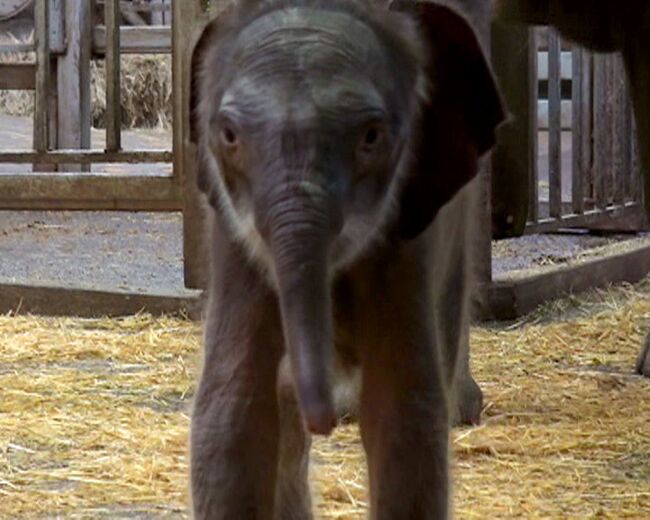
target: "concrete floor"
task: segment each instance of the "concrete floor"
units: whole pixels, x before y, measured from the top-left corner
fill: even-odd
[[[180,214],[161,213],[31,212],[0,211],[0,283],[23,283],[139,291],[183,291],[182,219]],[[602,237],[567,235],[525,236],[494,244],[493,275],[498,278],[513,270],[566,261],[581,251],[607,243]],[[27,149],[31,147],[32,126],[30,118],[0,116],[0,149]],[[171,132],[153,129],[122,132],[125,149],[144,148],[170,148]],[[93,173],[132,173],[171,174],[171,164],[139,165],[93,165]],[[548,158],[546,133],[540,133],[539,180],[542,201],[548,186]],[[571,161],[570,133],[563,137],[563,171],[569,173]],[[0,173],[28,173],[32,166],[0,164]],[[103,149],[105,133],[100,130],[93,130],[92,148]],[[563,199],[571,194],[570,174],[566,174],[563,183]]]

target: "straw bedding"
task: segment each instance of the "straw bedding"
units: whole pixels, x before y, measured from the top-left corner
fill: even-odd
[[[474,373],[487,395],[483,426],[473,429],[457,429],[453,433],[456,518],[650,518],[650,381],[630,374],[644,332],[650,328],[650,280],[633,287],[622,287],[553,303],[519,323],[472,329]],[[142,315],[116,320],[91,320],[11,316],[0,317],[0,518],[64,517],[69,518],[187,518],[187,439],[189,404],[197,370],[200,333],[198,325],[185,320]],[[313,449],[313,479],[319,518],[361,519],[367,514],[363,457],[356,425],[341,427],[331,439],[317,441]]]

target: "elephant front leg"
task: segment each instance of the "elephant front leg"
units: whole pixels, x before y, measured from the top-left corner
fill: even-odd
[[[272,519],[277,459],[278,422],[274,383],[271,372],[265,373],[267,369],[251,359],[242,365],[217,367],[206,366],[197,391],[191,426],[191,481],[194,515],[195,519]]]
[[[448,514],[448,436],[449,432],[447,404],[445,389],[434,363],[434,358],[421,342],[416,346],[397,342],[383,348],[374,348],[363,364],[363,381],[361,407],[361,430],[368,461],[372,520],[426,519],[444,520]]]
[[[308,480],[309,464],[309,455],[311,443],[311,435],[306,431],[296,398],[288,358],[285,357],[279,366],[277,387],[279,410],[280,435],[279,440],[278,471],[276,486],[275,505],[275,520],[308,520],[312,519],[311,506],[311,497]]]
[[[229,277],[218,280],[207,314],[203,370],[196,393],[191,425],[191,487],[194,518],[198,520],[239,519],[272,520],[278,459],[279,416],[276,389],[277,369],[283,346],[277,304],[273,296],[248,273],[247,277],[233,262],[226,271]]]

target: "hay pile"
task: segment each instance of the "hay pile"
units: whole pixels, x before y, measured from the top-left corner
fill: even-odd
[[[124,129],[139,128],[170,127],[172,120],[172,72],[170,55],[124,55],[121,59],[121,103]],[[91,72],[92,125],[97,128],[105,128],[106,92],[104,61],[91,61]],[[0,113],[13,116],[32,116],[34,108],[34,91],[0,90]],[[0,63],[35,62],[35,53],[1,53]]]
[[[644,332],[650,328],[650,280],[642,284],[591,294],[587,299],[567,299],[543,309],[525,321],[505,327],[473,329],[474,372],[486,393],[485,425],[475,429],[453,431],[456,518],[647,518],[650,511],[650,382],[630,374]],[[182,320],[139,316],[117,320],[92,320],[19,317],[0,317],[0,517],[29,518],[43,515],[75,518],[124,517],[138,513],[159,517],[187,517],[186,443],[189,402],[196,374],[200,336],[198,325]],[[315,442],[313,474],[320,518],[363,519],[366,513],[365,476],[362,452],[355,425],[339,429],[332,438]]]
[[[172,120],[172,72],[170,55],[124,55],[121,60],[121,92],[122,124],[123,128],[133,128],[170,127]],[[105,128],[106,92],[104,61],[93,61],[91,70],[92,76],[91,85],[93,126],[97,128]]]
[[[32,116],[34,108],[34,91],[20,90],[0,90],[0,114],[15,116]],[[34,52],[18,52],[14,53],[0,53],[0,63],[34,63],[36,58]],[[0,44],[12,45],[22,42],[9,34],[7,34],[0,37]]]

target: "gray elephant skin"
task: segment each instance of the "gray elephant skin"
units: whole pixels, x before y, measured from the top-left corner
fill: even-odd
[[[589,49],[600,52],[620,52],[624,60],[629,88],[633,102],[643,174],[646,211],[650,218],[650,0],[628,0],[624,1],[602,0],[494,0],[495,16],[500,19],[531,24],[549,24],[558,29],[563,36]],[[650,378],[650,338],[649,334],[636,363],[636,372]]]
[[[204,338],[204,359],[191,422],[191,482],[194,517],[201,519],[311,519],[311,506],[307,477],[310,434],[330,434],[341,413],[340,395],[354,393],[358,381],[360,430],[368,464],[371,519],[442,519],[448,516],[448,436],[451,417],[459,406],[467,419],[478,420],[481,395],[469,372],[467,359],[473,213],[479,159],[489,150],[504,113],[493,78],[473,25],[473,16],[449,2],[382,2],[338,0],[239,1],[208,24],[195,48],[192,61],[191,140],[197,145],[198,182],[209,206],[210,279]]]

